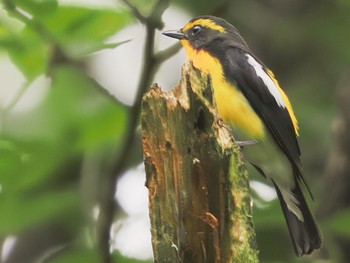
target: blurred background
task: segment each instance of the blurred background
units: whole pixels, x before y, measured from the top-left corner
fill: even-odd
[[[167,55],[152,66],[151,72],[147,73],[144,54],[145,42],[153,38],[135,15],[134,6],[141,12],[141,17],[161,14],[164,30],[181,28],[190,18],[203,14],[217,15],[226,19],[236,26],[256,55],[272,70],[290,97],[300,124],[300,141],[305,174],[315,197],[315,202],[309,202],[320,224],[324,238],[324,248],[313,255],[297,259],[294,255],[286,226],[273,189],[257,176],[251,175],[252,194],[254,198],[254,217],[261,262],[347,262],[350,257],[350,41],[350,2],[345,0],[258,0],[195,0],[189,1],[135,0],[130,2],[111,0],[1,0],[0,5],[0,228],[1,262],[112,262],[152,262],[152,250],[147,205],[148,200],[142,156],[141,138],[139,125],[140,95],[151,83],[158,82],[164,90],[171,90],[180,80],[180,68],[185,59],[183,49],[176,53],[175,41],[161,35],[161,22],[154,27],[154,53],[171,46]],[[168,2],[169,8],[161,7]]]

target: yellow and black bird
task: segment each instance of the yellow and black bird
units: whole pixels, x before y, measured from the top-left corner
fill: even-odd
[[[219,113],[225,121],[229,122],[235,128],[250,138],[256,140],[258,145],[269,151],[262,154],[268,163],[272,157],[278,156],[279,165],[270,167],[260,162],[261,158],[257,158],[257,162],[250,160],[254,167],[274,184],[288,227],[296,254],[301,256],[321,247],[322,239],[318,226],[307,204],[301,188],[303,182],[308,189],[302,173],[302,167],[300,157],[300,151],[297,139],[298,133],[298,123],[288,97],[280,87],[274,75],[252,52],[235,27],[230,24],[225,20],[214,16],[200,16],[189,21],[182,29],[175,31],[165,31],[164,35],[180,40],[185,49],[188,60],[192,62],[194,67],[198,69],[203,73],[210,75],[215,99]],[[247,146],[245,150],[255,146]]]

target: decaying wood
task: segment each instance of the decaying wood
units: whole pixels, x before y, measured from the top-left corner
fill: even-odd
[[[183,68],[181,83],[171,93],[165,93],[156,85],[144,96],[142,114],[142,127],[144,154],[144,159],[147,177],[146,185],[149,190],[151,229],[155,262],[258,262],[255,235],[252,223],[251,199],[249,192],[249,185],[246,170],[240,158],[239,148],[235,144],[226,125],[222,121],[217,114],[209,79],[201,75],[187,63]]]

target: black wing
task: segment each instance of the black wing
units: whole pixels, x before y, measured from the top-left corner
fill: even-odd
[[[225,76],[237,86],[247,99],[253,109],[263,122],[277,144],[283,152],[284,152],[299,176],[303,179],[301,173],[300,151],[294,127],[289,113],[287,107],[281,107],[277,102],[274,96],[272,95],[262,79],[257,75],[256,71],[252,65],[248,63],[247,53],[265,68],[258,58],[244,50],[243,49],[232,46],[225,50],[226,57],[223,66]]]

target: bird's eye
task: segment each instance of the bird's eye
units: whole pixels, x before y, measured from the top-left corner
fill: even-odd
[[[193,27],[192,31],[192,35],[194,36],[198,34],[202,29],[202,27],[198,25],[197,25]]]

